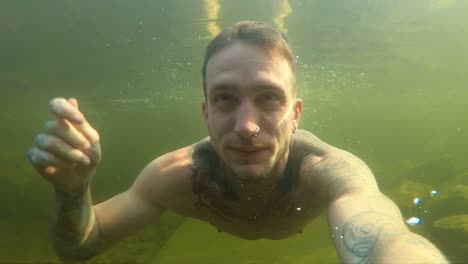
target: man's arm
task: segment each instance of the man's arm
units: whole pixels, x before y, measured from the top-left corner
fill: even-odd
[[[101,158],[100,137],[98,132],[93,128],[80,110],[76,99],[54,98],[49,102],[49,107],[55,118],[45,123],[43,132],[37,134],[34,140],[34,144],[28,151],[28,159],[37,172],[54,187],[56,196],[52,220],[52,229],[53,243],[57,253],[62,260],[81,260],[90,258],[115,241],[158,216],[162,211],[155,193],[161,195],[166,191],[170,192],[171,188],[167,188],[168,179],[176,179],[166,176],[177,172],[177,166],[170,166],[181,162],[185,156],[171,154],[165,155],[149,164],[142,172],[129,190],[105,202],[93,207],[89,185],[93,178]]]
[[[149,196],[151,187],[155,181],[162,183],[160,179],[166,177],[161,173],[160,160],[157,159],[148,165],[140,174],[130,189],[106,201],[94,206],[92,204],[90,189],[88,185],[78,190],[71,192],[56,191],[56,205],[53,214],[52,231],[54,246],[59,257],[63,260],[87,260],[98,254],[125,236],[130,234],[146,224],[157,219],[165,210],[151,201]],[[158,188],[163,188],[163,183],[153,189],[156,193]]]
[[[379,191],[377,184],[371,171],[361,160],[349,153],[332,147],[324,157],[314,164],[314,174],[318,175],[328,207],[327,211],[329,228],[340,259],[344,263],[448,263],[447,259],[443,256],[439,250],[426,239],[409,231],[405,225],[399,209],[393,202]]]
[[[331,233],[340,258],[343,263],[446,263],[448,262],[437,248],[431,244],[428,240],[416,234],[409,231],[404,224],[402,218],[398,209],[393,202],[382,194],[371,195],[355,193],[351,192],[342,196],[333,202],[328,208],[328,220]]]
[[[57,255],[63,260],[86,260],[97,254],[97,246],[99,239],[99,229],[96,223],[94,212],[93,213],[89,183],[76,190],[65,192],[56,189],[55,205],[52,214],[52,241]]]

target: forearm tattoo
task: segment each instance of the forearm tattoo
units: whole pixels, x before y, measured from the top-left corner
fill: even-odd
[[[56,191],[56,207],[53,213],[52,228],[53,242],[59,256],[68,258],[71,257],[79,259],[87,259],[91,257],[95,254],[96,248],[92,243],[98,235],[98,229],[96,224],[94,223],[95,219],[92,209],[90,190],[88,184],[78,190],[71,192]]]
[[[355,263],[371,263],[370,258],[371,254],[375,253],[376,245],[379,239],[386,235],[385,226],[394,224],[395,220],[388,216],[380,213],[368,211],[360,213],[350,219],[344,224],[340,238],[348,253],[353,255],[355,258]],[[379,251],[382,249],[380,246]]]

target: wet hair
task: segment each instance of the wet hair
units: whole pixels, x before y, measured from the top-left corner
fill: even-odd
[[[226,28],[220,33],[210,42],[205,51],[205,56],[202,71],[203,85],[205,100],[207,95],[206,90],[206,75],[207,65],[211,57],[218,52],[235,43],[239,42],[251,44],[255,45],[274,55],[279,55],[287,61],[290,67],[292,74],[292,86],[294,94],[296,93],[294,71],[295,73],[295,58],[288,44],[286,36],[277,29],[262,22],[247,21],[236,22],[233,26]]]

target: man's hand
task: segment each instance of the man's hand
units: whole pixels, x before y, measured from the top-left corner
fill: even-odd
[[[95,169],[101,158],[101,153],[99,135],[96,130],[92,128],[78,108],[78,103],[76,99],[72,98],[67,100],[63,98],[55,98],[49,102],[50,111],[56,116],[55,120],[47,121],[44,126],[44,132],[37,135],[34,140],[34,146],[29,149],[28,154],[28,159],[36,170],[58,190],[68,192],[78,189],[88,183],[95,173]]]

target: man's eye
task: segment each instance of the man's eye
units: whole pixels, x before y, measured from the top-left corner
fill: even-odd
[[[220,102],[231,102],[235,100],[235,99],[232,95],[226,94],[221,94],[215,97],[215,101]]]
[[[231,95],[225,94],[220,95],[218,96],[218,100],[223,101],[228,101],[233,100],[233,97]]]
[[[230,106],[228,107],[234,106],[237,102],[237,98],[234,96],[230,94],[220,94],[216,96],[215,95],[214,101],[216,104],[222,107],[225,107]]]
[[[276,94],[272,93],[265,93],[267,94],[263,94],[261,97],[262,100],[269,101],[274,101],[274,100],[278,101],[279,99],[279,98]]]

